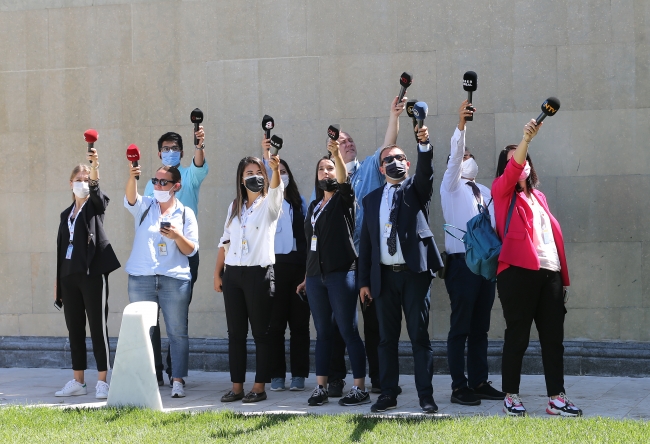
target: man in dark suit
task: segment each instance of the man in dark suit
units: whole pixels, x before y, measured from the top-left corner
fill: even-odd
[[[428,332],[430,301],[429,287],[434,273],[443,266],[429,226],[428,215],[433,186],[433,149],[429,142],[428,131],[424,126],[418,130],[418,159],[415,176],[409,177],[408,172],[410,164],[404,151],[398,145],[389,145],[382,149],[380,170],[386,177],[387,184],[371,192],[363,200],[364,216],[361,230],[358,284],[362,300],[375,301],[380,331],[379,358],[382,394],[371,408],[372,412],[382,412],[396,407],[397,403],[399,371],[398,352],[398,343],[401,330],[401,314],[404,309],[407,329],[412,345],[415,370],[415,382],[422,409],[427,413],[434,413],[438,410],[433,398],[433,354]]]

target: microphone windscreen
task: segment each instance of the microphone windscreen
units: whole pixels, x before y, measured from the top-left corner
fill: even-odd
[[[405,88],[406,88],[410,87],[412,83],[413,77],[410,73],[406,72],[403,72],[400,78],[400,85]]]
[[[133,162],[134,161],[138,161],[140,158],[140,151],[138,147],[134,144],[132,144],[127,148],[126,155],[128,160]]]
[[[327,132],[330,139],[335,141],[338,140],[340,132],[340,128],[338,124],[334,125],[330,125]]]
[[[97,141],[98,137],[98,132],[94,129],[89,129],[84,132],[84,137],[86,142],[89,143],[93,143]]]
[[[191,122],[196,124],[197,123],[199,124],[203,122],[203,113],[198,107],[191,112]]]
[[[467,71],[463,76],[463,89],[466,91],[476,91],[477,89],[477,74],[473,71]]]
[[[413,107],[413,113],[415,118],[419,120],[423,120],[427,115],[428,113],[428,105],[424,102],[420,101],[420,102],[415,103]]]
[[[414,117],[413,110],[413,106],[419,101],[416,99],[414,100],[409,100],[406,104],[406,111],[408,116],[412,118]]]
[[[283,139],[277,135],[273,135],[270,140],[270,143],[272,147],[278,149],[276,150],[280,150],[282,147],[283,143]]]
[[[274,127],[274,120],[271,116],[267,115],[264,115],[262,122],[262,128],[265,130],[272,130]]]
[[[560,100],[555,97],[550,97],[542,104],[541,109],[543,113],[549,116],[551,116],[555,115],[560,108]]]

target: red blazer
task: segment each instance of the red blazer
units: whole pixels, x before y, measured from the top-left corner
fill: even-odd
[[[493,181],[491,192],[494,200],[494,208],[497,232],[503,242],[497,271],[497,275],[512,265],[537,271],[541,266],[532,240],[533,232],[533,214],[524,193],[517,193],[515,204],[507,234],[503,236],[508,212],[514,190],[524,166],[515,161],[513,156],[506,166],[504,173]],[[544,193],[534,189],[532,192],[550,217],[554,239],[556,246],[561,266],[561,278],[564,286],[569,286],[570,284],[563,237],[559,223],[550,212]]]

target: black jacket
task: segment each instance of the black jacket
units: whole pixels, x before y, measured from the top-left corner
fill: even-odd
[[[90,194],[89,201],[83,206],[76,223],[84,223],[88,233],[88,238],[86,254],[87,262],[87,274],[92,275],[102,274],[107,275],[121,266],[105,233],[103,225],[105,210],[109,203],[109,198],[102,193],[98,185],[90,187]],[[69,242],[69,234],[67,222],[70,214],[74,207],[74,203],[62,212],[60,222],[57,239],[57,269],[56,282],[57,286],[56,297],[58,302],[62,302],[60,279],[60,273],[63,251],[67,249]]]
[[[355,229],[355,195],[350,183],[341,183],[338,190],[327,204],[318,218],[315,229],[315,233],[317,237],[317,248],[315,252],[311,250],[311,240],[314,233],[311,222],[313,211],[318,202],[312,201],[308,209],[304,224],[307,254],[308,258],[307,267],[307,275],[311,276],[309,268],[310,259],[314,259],[313,255],[317,255],[317,259],[320,265],[320,273],[324,274],[344,268],[348,270],[358,256],[354,244],[353,237]]]
[[[422,152],[418,151],[418,159],[415,175],[406,179],[396,192],[397,220],[396,227],[403,256],[408,267],[413,272],[419,273],[423,272],[432,273],[442,268],[442,261],[429,226],[428,216],[433,186],[433,150]],[[357,288],[369,287],[373,298],[379,297],[381,286],[380,253],[380,243],[383,239],[379,224],[379,214],[384,187],[383,186],[368,194],[363,200],[364,215],[361,230]]]

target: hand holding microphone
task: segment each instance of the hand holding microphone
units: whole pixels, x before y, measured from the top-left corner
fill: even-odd
[[[270,147],[269,151],[271,156],[277,156],[279,151],[282,147],[283,143],[283,140],[281,136],[276,134],[272,136],[269,142]]]
[[[535,137],[542,125],[542,123],[537,123],[533,118],[525,125],[523,135],[523,139],[526,143],[530,143],[534,137]]]
[[[413,114],[417,123],[415,129],[417,133],[416,138],[419,144],[425,144],[429,143],[428,130],[424,125],[424,121],[428,113],[428,105],[424,102],[420,101],[413,105]]]
[[[202,147],[203,143],[204,136],[203,129],[199,126],[203,121],[203,112],[199,108],[195,108],[191,113],[190,119],[194,125],[194,133],[195,131],[194,139],[194,143],[195,147]]]
[[[468,92],[468,98],[467,100],[468,104],[466,107],[467,110],[472,112],[469,116],[465,118],[465,121],[473,121],[473,114],[476,110],[472,105],[472,93],[477,90],[477,74],[473,71],[467,71],[463,77],[463,89]]]
[[[127,149],[126,155],[128,160],[131,162],[132,169],[131,167],[130,175],[139,181],[139,174],[140,176],[141,169],[138,164],[140,157],[140,150],[135,144],[131,144]]]

